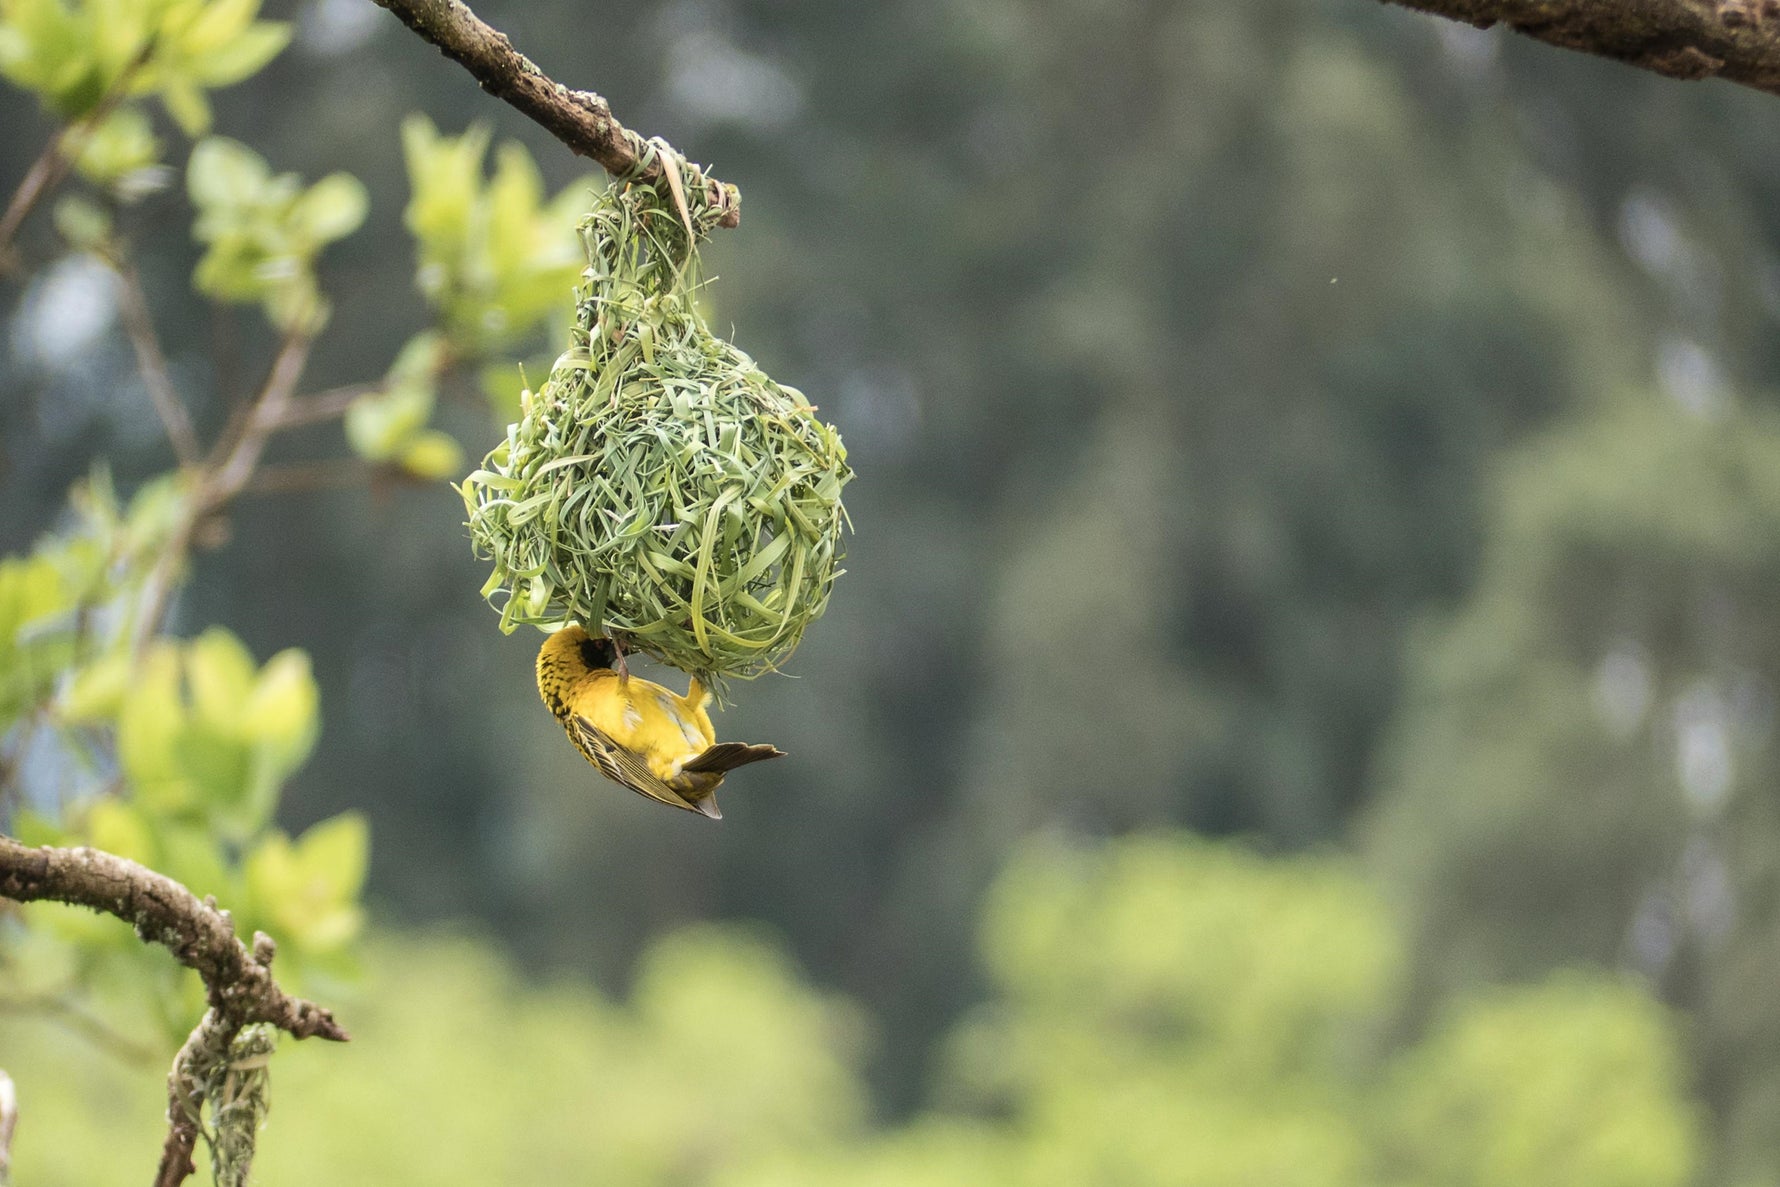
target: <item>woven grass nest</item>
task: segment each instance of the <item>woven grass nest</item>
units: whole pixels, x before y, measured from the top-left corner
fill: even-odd
[[[724,677],[748,678],[778,667],[827,605],[847,520],[840,493],[852,476],[839,435],[796,390],[773,382],[745,353],[710,332],[693,301],[700,283],[697,246],[721,216],[722,190],[672,155],[680,184],[663,188],[615,181],[579,225],[589,261],[576,292],[576,330],[540,391],[523,396],[521,418],[462,486],[474,548],[495,565],[483,593],[500,611],[503,631],[527,624],[553,630],[574,621],[721,688]],[[652,141],[650,152],[672,152]]]

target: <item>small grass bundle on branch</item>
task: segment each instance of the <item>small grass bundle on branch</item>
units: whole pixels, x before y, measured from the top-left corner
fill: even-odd
[[[724,677],[752,677],[781,664],[828,603],[847,520],[840,493],[852,476],[841,439],[797,390],[775,383],[744,352],[710,332],[693,299],[700,284],[697,245],[725,214],[727,197],[675,156],[662,189],[618,181],[599,196],[580,227],[590,262],[578,287],[575,338],[539,391],[524,393],[521,418],[462,486],[474,547],[495,564],[483,592],[501,611],[501,627],[582,625],[719,687]],[[648,152],[672,152],[655,140]]]

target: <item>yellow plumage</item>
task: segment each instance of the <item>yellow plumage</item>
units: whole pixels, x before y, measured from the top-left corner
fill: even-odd
[[[578,625],[555,632],[543,643],[537,658],[538,692],[586,759],[607,777],[658,802],[721,819],[713,793],[730,769],[784,754],[771,745],[717,744],[706,707],[711,697],[694,678],[685,697],[653,682],[614,669],[617,653],[611,640],[591,637]]]

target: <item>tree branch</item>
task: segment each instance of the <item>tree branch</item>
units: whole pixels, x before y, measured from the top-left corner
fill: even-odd
[[[17,902],[52,901],[88,908],[129,922],[141,940],[165,945],[179,962],[196,971],[205,983],[209,1008],[176,1059],[169,1080],[169,1126],[155,1187],[175,1187],[194,1171],[192,1155],[199,1132],[198,1113],[201,1104],[193,1089],[213,1052],[226,1052],[245,1025],[265,1022],[299,1039],[313,1037],[345,1042],[349,1037],[327,1009],[284,993],[270,974],[276,947],[270,937],[256,932],[251,950],[236,937],[229,914],[170,879],[136,863],[92,848],[32,848],[0,835],[0,895]]]
[[[0,274],[14,267],[13,241],[24,220],[39,201],[58,187],[73,167],[87,135],[105,121],[127,97],[130,83],[152,55],[155,42],[151,38],[112,83],[110,91],[85,115],[73,122],[58,127],[25,175],[0,218]]]
[[[0,217],[0,271],[7,271],[13,266],[12,245],[17,232],[28,214],[45,194],[54,190],[72,166],[72,156],[62,151],[72,127],[66,125],[57,129],[26,173]]]
[[[402,20],[413,31],[466,68],[488,93],[505,101],[536,122],[574,152],[592,159],[618,178],[631,173],[646,155],[644,139],[617,122],[604,98],[592,92],[574,90],[552,80],[515,49],[507,37],[478,18],[461,0],[374,0]],[[712,205],[724,211],[718,225],[733,227],[739,224],[739,195],[733,186],[710,179],[707,196]],[[659,156],[655,157],[635,176],[645,184],[654,184],[664,178]]]
[[[109,260],[119,281],[119,308],[124,327],[137,357],[139,371],[181,466],[194,466],[200,461],[200,447],[190,418],[171,380],[168,365],[157,334],[138,272],[132,262],[120,257]]]
[[[1384,0],[1484,28],[1500,23],[1552,45],[1614,59],[1677,79],[1692,80],[1719,77],[1780,96],[1780,0]]]
[[[260,467],[241,493],[257,495],[337,489],[370,485],[386,477],[386,472],[396,468],[385,465],[376,465],[359,458],[341,458],[302,463]]]
[[[199,517],[219,510],[238,494],[250,478],[270,438],[278,429],[289,408],[309,354],[311,342],[306,334],[296,333],[287,338],[269,371],[268,376],[239,434],[210,470],[193,504]]]
[[[0,836],[0,896],[19,902],[54,901],[107,913],[130,923],[141,940],[165,945],[179,962],[197,972],[205,983],[210,1007],[237,1026],[266,1021],[297,1038],[317,1037],[344,1042],[348,1036],[326,1009],[285,994],[272,977],[270,967],[275,948],[269,937],[256,933],[252,951],[235,936],[229,914],[165,876],[129,860],[91,848],[31,848],[10,837]]]
[[[294,397],[274,427],[279,431],[341,418],[361,399],[384,390],[382,383],[363,383],[342,386],[311,395]]]
[[[286,338],[257,397],[224,433],[201,470],[198,482],[165,549],[147,579],[140,614],[135,627],[134,649],[139,655],[160,628],[179,575],[206,520],[224,510],[247,485],[271,436],[278,431],[290,410],[296,386],[307,361],[311,342],[306,333],[296,332]]]

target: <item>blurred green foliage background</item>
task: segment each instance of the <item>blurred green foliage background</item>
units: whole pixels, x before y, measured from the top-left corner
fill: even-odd
[[[602,91],[630,126],[665,137],[744,191],[743,222],[707,252],[711,320],[841,427],[856,469],[847,575],[783,678],[738,686],[720,734],[781,744],[792,757],[735,779],[721,827],[662,811],[594,776],[535,699],[530,635],[500,636],[447,477],[494,441],[527,372],[555,355],[575,266],[539,222],[577,207],[587,169],[365,0],[267,2],[290,44],[243,84],[277,37],[202,70],[105,135],[82,170],[112,182],[210,126],[206,166],[118,215],[195,421],[214,432],[290,326],[329,315],[304,390],[382,379],[351,420],[281,437],[271,466],[358,454],[419,477],[248,496],[177,597],[157,695],[91,680],[76,703],[117,728],[131,808],[79,824],[236,901],[356,1034],[349,1049],[281,1048],[262,1182],[1518,1184],[1780,1185],[1780,801],[1775,801],[1780,559],[1780,182],[1773,98],[1718,84],[1689,85],[1355,0],[950,0],[858,6],[782,0],[480,5],[555,78]],[[21,558],[51,529],[152,558],[167,450],[100,266],[61,245],[84,227],[78,211],[25,226],[32,278],[0,280],[0,551]],[[21,1085],[20,1183],[112,1182],[143,1174],[159,1136],[163,1042],[189,1027],[193,985],[117,927],[115,954],[81,971],[168,1015],[130,1021],[151,1052],[105,1052],[69,1016],[12,1008],[0,1017],[0,1063]],[[55,126],[25,85],[65,115],[92,101],[92,80],[19,78],[0,92],[0,183],[10,192]],[[86,562],[41,552],[0,572],[0,608],[53,603]],[[0,637],[0,707],[8,717],[44,693],[59,661]],[[194,793],[155,754],[183,728],[214,778]],[[39,757],[30,771],[43,838],[74,775]],[[71,515],[68,491],[101,460],[121,494]],[[27,947],[54,939],[48,922],[21,933],[8,965],[73,974]],[[368,938],[350,952],[368,821]],[[177,840],[185,829],[235,838],[221,858]],[[122,714],[171,713],[125,749]],[[410,201],[409,177],[433,177],[451,201]],[[275,721],[250,719],[249,697],[291,698]]]
[[[256,1168],[261,1183],[604,1182],[796,1187],[802,1184],[1462,1185],[1680,1187],[1700,1164],[1699,1118],[1681,1092],[1676,1022],[1633,983],[1607,973],[1567,974],[1533,985],[1457,997],[1422,1041],[1385,1054],[1379,1032],[1397,997],[1404,953],[1378,897],[1351,863],[1321,858],[1270,860],[1233,845],[1152,833],[1083,849],[1051,838],[1026,846],[992,889],[979,940],[992,988],[948,1038],[928,1102],[915,1117],[870,1129],[860,1066],[868,1036],[858,1009],[805,984],[779,945],[742,926],[690,925],[651,943],[624,1000],[611,1001],[582,983],[524,984],[480,942],[439,935],[382,936],[367,945],[367,977],[346,1003],[357,1028],[350,1047],[285,1049],[277,1059],[275,1109]],[[6,1028],[7,1054],[43,1127],[19,1153],[19,1182],[127,1182],[162,1125],[158,1066],[125,1077],[114,1058],[70,1049],[66,1038],[44,1025]],[[95,1113],[104,1117],[107,1142],[89,1141]]]

